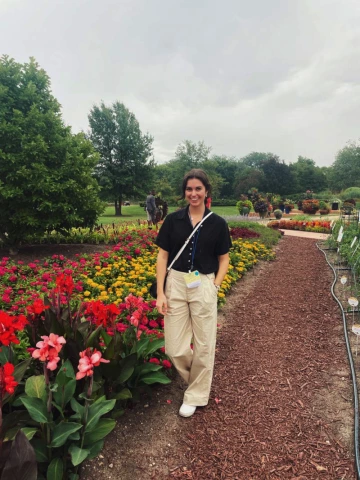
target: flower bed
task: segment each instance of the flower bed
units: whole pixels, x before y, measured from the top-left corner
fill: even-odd
[[[330,222],[328,221],[312,221],[304,222],[306,221],[284,220],[276,220],[268,223],[267,226],[274,229],[282,229],[297,230],[313,232],[326,233],[331,233]]]
[[[163,318],[158,313],[147,291],[154,278],[157,249],[153,242],[156,232],[143,228],[124,229],[119,235],[121,241],[106,252],[90,255],[79,255],[75,262],[57,254],[43,263],[36,261],[27,265],[4,257],[0,263],[0,321],[1,325],[0,384],[4,418],[14,418],[8,431],[3,431],[6,440],[17,442],[24,432],[21,450],[34,448],[40,473],[50,479],[55,471],[62,472],[62,476],[76,480],[78,476],[78,467],[84,460],[97,456],[103,445],[103,438],[115,427],[115,419],[124,412],[125,403],[151,384],[171,382],[165,371],[172,367],[164,352]],[[234,238],[230,256],[231,264],[218,295],[219,304],[224,303],[226,294],[237,280],[260,259],[271,259],[275,255],[261,243]],[[108,413],[112,418],[103,418]]]
[[[230,233],[233,240],[241,238],[259,238],[260,234],[251,229],[238,227],[233,227],[235,228],[230,228]]]

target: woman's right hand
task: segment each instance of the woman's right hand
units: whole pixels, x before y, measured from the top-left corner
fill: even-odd
[[[164,293],[157,296],[156,307],[159,313],[163,315],[166,315],[168,311],[167,304],[167,300],[165,295]]]

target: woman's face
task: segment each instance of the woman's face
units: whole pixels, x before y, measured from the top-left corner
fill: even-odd
[[[188,180],[185,191],[185,198],[190,206],[196,207],[204,205],[205,198],[207,194],[204,184],[198,179],[194,178]]]

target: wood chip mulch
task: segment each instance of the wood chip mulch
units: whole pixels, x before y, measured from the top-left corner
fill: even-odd
[[[209,406],[198,410],[188,422],[184,437],[188,467],[174,470],[169,478],[252,480],[290,479],[295,480],[326,479],[355,479],[352,446],[352,411],[351,386],[339,310],[330,293],[332,274],[314,240],[286,236],[279,245],[277,258],[258,278],[251,292],[233,304],[219,333],[214,381]]]

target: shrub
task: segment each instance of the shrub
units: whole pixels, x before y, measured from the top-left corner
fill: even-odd
[[[330,233],[331,230],[329,221],[312,221],[306,222],[290,220],[291,221],[283,220],[278,221],[277,220],[268,222],[267,227],[274,229],[284,229],[305,231],[325,233]]]
[[[276,219],[280,219],[282,218],[282,214],[283,212],[279,209],[275,209],[274,212],[273,212]]]
[[[261,235],[253,230],[247,229],[249,228],[233,227],[235,228],[230,228],[230,234],[232,238],[232,239],[245,238],[259,238],[260,236]]]
[[[328,214],[330,211],[330,205],[324,201],[322,200],[319,201],[319,206],[320,214]]]
[[[304,213],[313,214],[315,214],[319,209],[319,201],[314,199],[307,199],[302,201],[302,209]]]
[[[240,200],[236,203],[236,207],[238,208],[240,215],[246,214],[250,212],[253,208],[252,202],[249,200]],[[245,210],[244,212],[244,208],[248,210],[247,211]]]
[[[212,206],[236,206],[237,202],[237,200],[235,199],[215,199],[217,200],[212,200]]]

